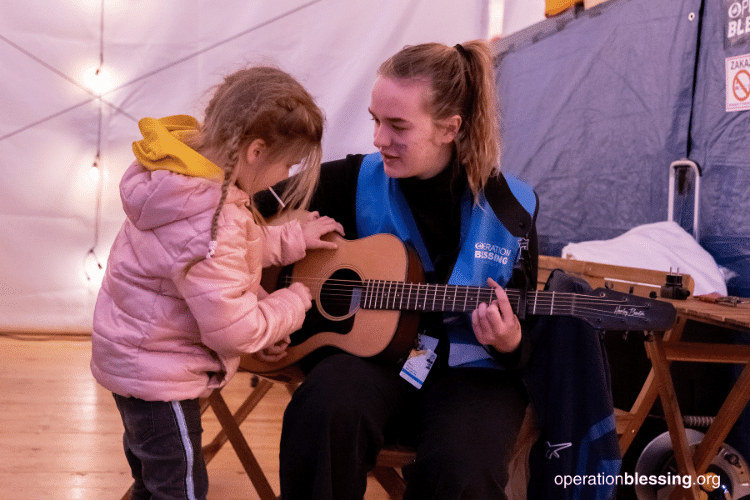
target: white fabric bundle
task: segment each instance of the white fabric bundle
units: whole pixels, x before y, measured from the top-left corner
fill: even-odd
[[[562,251],[562,257],[585,261],[669,272],[669,271],[692,275],[695,283],[694,296],[716,292],[724,296],[728,294],[723,275],[713,257],[696,242],[694,238],[675,222],[665,221],[636,227],[619,236],[609,240],[598,240],[567,244]]]

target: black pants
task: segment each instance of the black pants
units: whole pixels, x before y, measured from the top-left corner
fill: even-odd
[[[154,402],[120,396],[115,393],[114,397],[125,428],[123,441],[126,457],[131,468],[134,482],[131,500],[205,500],[208,489],[208,477],[202,453],[201,438],[202,433],[200,407],[197,399],[175,402]]]
[[[361,500],[365,492],[367,472],[374,466],[376,456],[396,422],[406,423],[417,446],[417,460],[403,470],[407,483],[405,499],[483,500],[504,498],[508,462],[528,401],[518,371],[447,368],[447,352],[438,353],[438,361],[420,391],[399,378],[397,367],[380,365],[345,354],[332,355],[316,365],[294,395],[285,413],[281,440],[280,473],[282,500]],[[532,479],[528,490],[529,499],[551,500],[575,498],[587,500],[612,498],[614,489],[604,476],[618,474],[621,461],[615,427],[608,368],[599,333],[575,318],[549,316],[532,319],[529,334],[534,349],[522,376],[539,422],[541,435],[530,456]],[[548,285],[558,291],[578,293],[587,291],[587,286],[555,272]],[[565,485],[576,478],[603,479],[604,485]]]
[[[447,354],[443,353],[443,363],[432,370],[420,390],[400,378],[397,367],[378,364],[346,354],[334,354],[318,363],[295,393],[285,413],[281,441],[280,466],[281,493],[283,500],[322,499],[362,500],[366,487],[366,473],[373,468],[377,454],[389,433],[397,429],[416,444],[418,459],[403,470],[407,481],[406,500],[423,499],[502,499],[507,478],[507,463],[524,416],[527,398],[518,373],[491,369],[447,369]]]

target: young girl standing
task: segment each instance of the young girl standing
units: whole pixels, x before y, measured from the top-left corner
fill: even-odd
[[[268,295],[259,285],[263,266],[287,264],[304,257],[306,248],[329,248],[333,245],[320,239],[324,233],[344,231],[333,219],[312,214],[307,220],[276,226],[265,226],[252,208],[250,196],[287,177],[291,166],[301,163],[304,169],[284,196],[288,207],[305,207],[318,177],[324,116],[311,97],[290,75],[271,67],[256,67],[235,72],[219,85],[207,107],[203,124],[188,116],[173,116],[157,120],[147,118],[138,123],[144,138],[133,145],[136,160],[125,173],[119,188],[127,218],[113,245],[94,313],[91,371],[98,382],[113,393],[124,424],[124,449],[135,480],[131,499],[205,499],[208,488],[207,474],[201,451],[201,425],[198,398],[226,384],[236,372],[241,354],[264,350],[269,357],[282,350],[273,347],[302,325],[305,312],[311,305],[310,291],[298,282]]]

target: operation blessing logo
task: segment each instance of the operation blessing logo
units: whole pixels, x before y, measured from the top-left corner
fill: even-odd
[[[507,248],[487,243],[479,242],[475,244],[475,253],[474,255],[475,259],[485,259],[490,260],[502,265],[507,264],[512,252]]]
[[[750,38],[750,0],[725,0],[724,5],[725,5],[727,14],[725,32],[725,47],[747,43]]]

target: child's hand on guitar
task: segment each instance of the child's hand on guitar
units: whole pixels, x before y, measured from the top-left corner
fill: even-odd
[[[304,306],[306,311],[310,309],[312,304],[311,302],[312,298],[309,288],[305,285],[299,282],[294,282],[288,287],[290,291],[294,292],[296,294],[303,300]]]
[[[343,237],[344,233],[343,226],[332,218],[325,216],[321,217],[318,212],[310,212],[304,217],[300,218],[299,222],[302,227],[307,249],[336,249],[337,245],[335,243],[321,239],[325,235],[335,232]]]
[[[284,358],[287,354],[286,350],[290,342],[290,337],[286,336],[285,338],[279,341],[275,344],[255,354],[262,360],[266,362],[275,362],[280,360]]]
[[[521,329],[519,321],[511,306],[506,293],[500,285],[489,277],[487,282],[490,287],[494,288],[496,299],[489,304],[481,303],[472,314],[472,325],[478,341],[484,345],[490,345],[500,352],[512,352],[521,342]]]

